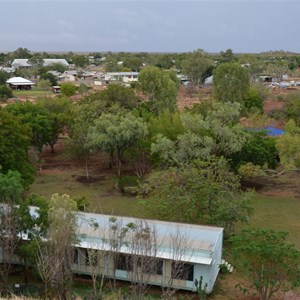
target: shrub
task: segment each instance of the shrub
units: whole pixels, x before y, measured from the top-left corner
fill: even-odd
[[[118,179],[117,184],[118,189],[123,193],[128,193],[132,192],[130,188],[136,187],[138,184],[138,177],[136,176],[123,176]]]

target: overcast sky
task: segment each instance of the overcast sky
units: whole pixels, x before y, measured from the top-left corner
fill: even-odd
[[[231,1],[225,0],[196,1],[147,0],[130,1],[102,0],[54,0],[50,1],[42,0],[0,0],[0,51],[11,51],[23,46],[33,51],[120,51],[137,52],[141,51],[150,52],[181,52],[192,51],[199,48],[209,52],[217,52],[230,48],[235,52],[259,52],[273,50],[283,50],[300,52],[300,0],[262,0],[258,1],[242,0]]]

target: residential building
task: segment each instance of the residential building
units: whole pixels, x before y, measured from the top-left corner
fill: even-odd
[[[132,263],[134,257],[148,257],[155,260],[156,267],[150,270],[149,284],[160,286],[170,286],[177,289],[196,291],[195,281],[202,277],[207,293],[211,292],[215,283],[220,267],[222,254],[223,228],[188,224],[183,224],[153,220],[147,220],[125,217],[112,217],[108,215],[85,213],[79,213],[78,218],[78,234],[80,241],[76,247],[76,253],[73,266],[74,273],[83,274],[92,274],[91,261],[88,256],[91,250],[101,251],[105,254],[99,268],[106,277],[129,281],[134,277],[133,273],[138,272]],[[119,236],[123,229],[126,233],[121,240],[116,241],[115,236]],[[145,232],[148,239],[137,242],[137,236],[145,236]],[[116,229],[120,231],[116,233]],[[116,261],[116,253],[118,258]]]
[[[27,90],[31,89],[31,88],[34,84],[33,82],[27,79],[20,77],[13,77],[6,81],[6,82],[9,86],[11,88],[14,90]]]

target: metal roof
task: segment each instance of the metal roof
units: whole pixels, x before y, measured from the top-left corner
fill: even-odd
[[[109,246],[107,239],[109,235],[110,227],[117,224],[121,228],[125,228],[127,224],[134,224],[137,226],[143,224],[153,232],[155,232],[157,244],[157,249],[156,258],[174,259],[175,252],[174,247],[174,241],[181,244],[181,255],[180,260],[183,261],[210,265],[212,261],[212,255],[216,248],[217,242],[223,237],[223,228],[207,226],[179,223],[169,222],[154,220],[125,217],[115,217],[117,223],[110,222],[112,216],[99,214],[85,213],[77,213],[78,233],[80,240],[79,247],[105,250],[109,250]],[[127,238],[126,242],[119,250],[119,252],[130,254],[130,234]]]
[[[14,85],[32,85],[35,84],[31,81],[21,77],[13,77],[6,81],[6,83]]]
[[[54,64],[58,63],[67,66],[69,66],[69,63],[65,60],[67,59],[43,59],[43,65],[46,66],[51,66],[49,65]],[[14,59],[13,63],[12,61],[12,66],[26,67],[30,67],[31,65],[29,59]]]
[[[209,265],[211,264],[213,255],[216,250],[221,251],[215,247],[219,241],[223,239],[223,228],[190,224],[160,221],[159,220],[141,219],[136,218],[106,215],[82,212],[76,212],[77,230],[78,243],[75,245],[82,248],[106,251],[112,250],[109,243],[111,237],[111,226],[118,226],[119,229],[125,228],[129,224],[134,224],[138,226],[143,223],[143,228],[149,228],[156,236],[156,249],[155,258],[179,260],[185,262],[195,263]],[[132,248],[130,247],[132,235],[128,234],[118,249],[118,253],[131,254]],[[36,218],[38,215],[38,208],[30,205],[30,215]],[[23,239],[28,239],[27,234],[22,234]],[[110,222],[111,218],[114,218],[115,222]],[[153,256],[154,251],[148,255]]]

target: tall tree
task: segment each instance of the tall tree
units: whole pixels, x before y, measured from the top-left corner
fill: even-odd
[[[300,252],[295,246],[287,242],[287,233],[283,232],[275,232],[271,230],[263,229],[244,229],[238,234],[232,237],[233,248],[233,252],[237,269],[248,278],[251,283],[251,288],[255,289],[259,295],[260,300],[270,300],[274,294],[284,288],[299,284],[300,268]]]
[[[30,146],[31,136],[31,131],[29,126],[22,124],[21,119],[11,114],[4,109],[0,109],[0,160],[1,172],[6,173],[10,170],[18,171],[21,175],[25,185],[29,185],[33,180],[33,172],[34,170],[29,161],[29,157],[28,152]]]
[[[177,92],[179,87],[179,83],[174,73],[167,71],[162,70],[156,67],[146,67],[140,72],[139,79],[139,88],[144,94],[149,102],[150,107],[153,113],[157,114],[166,110],[173,111],[177,110]]]
[[[224,159],[211,159],[209,162],[197,161],[177,167],[151,173],[146,180],[145,184],[141,186],[140,191],[141,202],[150,216],[164,220],[182,222],[202,224],[211,224],[224,227],[227,234],[233,233],[235,224],[239,222],[246,222],[252,211],[249,201],[251,197],[251,193],[243,193],[240,188],[239,178],[229,171],[228,167]]]
[[[50,116],[46,109],[39,105],[34,104],[28,101],[24,103],[19,103],[8,105],[6,109],[13,114],[17,116],[21,119],[23,123],[31,128],[32,138],[31,142],[36,151],[41,151],[44,145],[47,145],[51,140],[51,123]]]
[[[50,198],[48,215],[49,221],[49,228],[46,236],[47,241],[42,243],[39,249],[37,260],[37,268],[41,277],[44,282],[46,290],[46,297],[62,299],[69,299],[70,295],[70,285],[72,281],[72,272],[71,267],[73,262],[74,250],[74,246],[77,242],[76,235],[76,228],[77,228],[75,212],[76,208],[76,204],[67,194],[61,195],[55,194]]]
[[[285,128],[285,132],[284,135],[278,138],[276,145],[278,149],[280,158],[280,161],[283,166],[288,169],[298,169],[300,166],[300,128],[298,127],[293,119],[292,119],[286,124]]]
[[[179,134],[174,141],[163,135],[159,134],[151,147],[153,153],[158,154],[164,164],[177,165],[183,163],[190,162],[195,159],[200,159],[204,160],[208,159],[212,156],[229,156],[236,152],[240,151],[245,141],[245,133],[242,127],[238,124],[240,113],[240,107],[239,103],[215,103],[213,107],[206,112],[206,117],[199,114],[183,113],[181,117],[184,132]]]
[[[209,58],[207,53],[200,49],[199,49],[191,53],[188,53],[186,59],[182,61],[182,72],[189,77],[189,78],[195,86],[198,86],[203,82],[204,78],[203,76],[208,69],[213,65],[213,61]]]
[[[146,136],[147,132],[147,127],[140,118],[137,118],[130,113],[122,113],[116,114],[106,113],[99,117],[95,122],[95,126],[91,128],[89,135],[90,145],[104,152],[107,152],[110,156],[110,157],[115,159],[117,170],[118,175],[120,176],[121,172],[122,161],[125,150],[138,140]]]
[[[48,112],[51,127],[50,125],[49,139],[48,144],[50,145],[52,154],[54,151],[54,147],[58,139],[59,135],[65,132],[71,123],[71,101],[66,98],[60,97],[58,98],[49,98],[39,99],[38,104]]]
[[[78,67],[85,67],[87,66],[89,62],[88,57],[87,57],[84,55],[75,55],[71,57],[73,63]]]
[[[108,85],[107,89],[101,92],[101,98],[105,101],[110,105],[117,104],[126,109],[131,109],[135,108],[138,104],[140,100],[135,94],[133,89],[126,87],[123,86],[119,84],[112,84]]]
[[[242,105],[247,94],[250,84],[249,74],[248,74],[247,70],[237,63],[223,63],[216,68],[213,72],[214,79],[213,80],[213,92],[216,99],[223,102],[240,102]]]
[[[15,171],[10,171],[5,175],[0,173],[0,203],[1,201],[0,210],[0,237],[1,253],[0,276],[0,290],[9,290],[8,276],[11,269],[11,266],[14,260],[19,240],[20,225],[20,220],[18,212],[17,205],[20,199],[21,195],[24,190],[21,177],[19,173]]]
[[[5,85],[6,83],[6,82],[10,77],[9,73],[8,73],[4,71],[0,70],[0,85]]]

